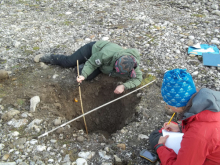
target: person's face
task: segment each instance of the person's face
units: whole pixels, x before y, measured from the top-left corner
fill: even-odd
[[[183,107],[176,107],[168,105],[168,106],[172,111],[177,112],[181,112],[179,113],[183,112]]]

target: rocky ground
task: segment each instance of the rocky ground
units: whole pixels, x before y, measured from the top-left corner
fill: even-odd
[[[6,70],[10,78],[0,80],[0,113],[1,117],[0,124],[0,165],[53,164],[68,165],[72,164],[117,165],[152,164],[138,155],[142,149],[150,149],[148,138],[153,129],[160,128],[164,122],[169,120],[170,114],[165,110],[160,91],[162,77],[165,71],[176,68],[186,68],[192,75],[198,88],[206,87],[215,90],[220,91],[220,68],[204,66],[201,57],[187,55],[187,47],[197,43],[206,44],[216,44],[220,49],[220,0],[122,0],[118,1],[108,0],[65,0],[61,1],[53,0],[0,0],[0,70]],[[141,68],[144,74],[144,79],[150,81],[149,75],[155,76],[157,81],[149,86],[121,100],[103,108],[93,114],[87,116],[89,135],[86,134],[82,119],[66,124],[71,119],[81,115],[79,102],[74,102],[74,98],[78,98],[78,86],[75,80],[76,75],[73,68],[66,69],[56,66],[46,65],[42,63],[35,63],[33,59],[37,54],[49,54],[53,53],[69,55],[86,43],[100,39],[109,40],[126,48],[137,48],[141,54]],[[85,106],[85,112],[90,110],[118,97],[110,93],[120,80],[101,75],[91,82],[85,82],[82,86],[83,102]],[[65,124],[46,136],[38,138],[42,134],[59,126]],[[39,102],[37,107],[31,105],[32,98]]]

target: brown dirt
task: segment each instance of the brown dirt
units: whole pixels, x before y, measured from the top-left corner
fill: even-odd
[[[82,114],[80,101],[78,84],[75,79],[76,75],[73,69],[67,69],[56,66],[50,66],[46,69],[41,68],[39,63],[27,68],[14,71],[15,74],[8,79],[0,82],[0,90],[2,99],[2,105],[9,107],[13,107],[17,109],[29,111],[30,103],[30,99],[34,96],[40,96],[41,101],[34,115],[35,118],[42,118],[51,122],[58,117],[64,118],[68,121]],[[111,134],[120,129],[125,125],[128,119],[132,117],[140,100],[136,92],[108,105],[90,114],[85,117],[89,132],[104,132],[108,134]],[[101,74],[95,80],[83,82],[81,86],[82,99],[84,112],[87,112],[93,109],[117,98],[131,91],[127,91],[121,95],[117,95],[113,92],[119,81],[125,81],[120,79],[111,77]],[[83,117],[71,123],[71,129],[84,129]],[[55,74],[59,75],[54,80],[53,75]],[[73,101],[77,97],[78,102]]]

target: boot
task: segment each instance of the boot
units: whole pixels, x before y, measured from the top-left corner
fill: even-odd
[[[38,54],[40,55],[36,55],[34,58],[34,60],[37,64],[39,62],[50,63],[51,61],[51,55],[46,55]]]
[[[40,63],[41,62],[47,63],[51,63],[51,55],[45,55],[39,58]]]

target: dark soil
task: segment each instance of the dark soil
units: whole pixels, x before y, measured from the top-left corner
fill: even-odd
[[[68,69],[57,66],[50,66],[46,69],[41,68],[39,63],[34,64],[34,65],[24,69],[18,70],[7,80],[0,82],[0,89],[3,97],[2,104],[7,106],[11,106],[20,109],[25,109],[29,112],[30,100],[33,96],[39,96],[41,100],[39,105],[36,109],[35,118],[43,118],[49,120],[58,117],[64,118],[68,121],[82,114],[78,83],[76,81],[76,74],[73,68]],[[115,132],[125,126],[136,110],[136,106],[140,100],[136,92],[99,109],[85,117],[89,133],[94,132],[102,132],[107,136]],[[94,80],[90,81],[85,81],[80,85],[81,90],[83,109],[85,113],[91,110],[117,98],[131,91],[129,90],[120,95],[113,94],[118,82],[125,81],[118,78],[114,78],[101,74]],[[85,129],[83,118],[71,123],[71,129]],[[52,78],[55,74],[59,75],[55,78]],[[74,102],[76,98],[79,102]]]

